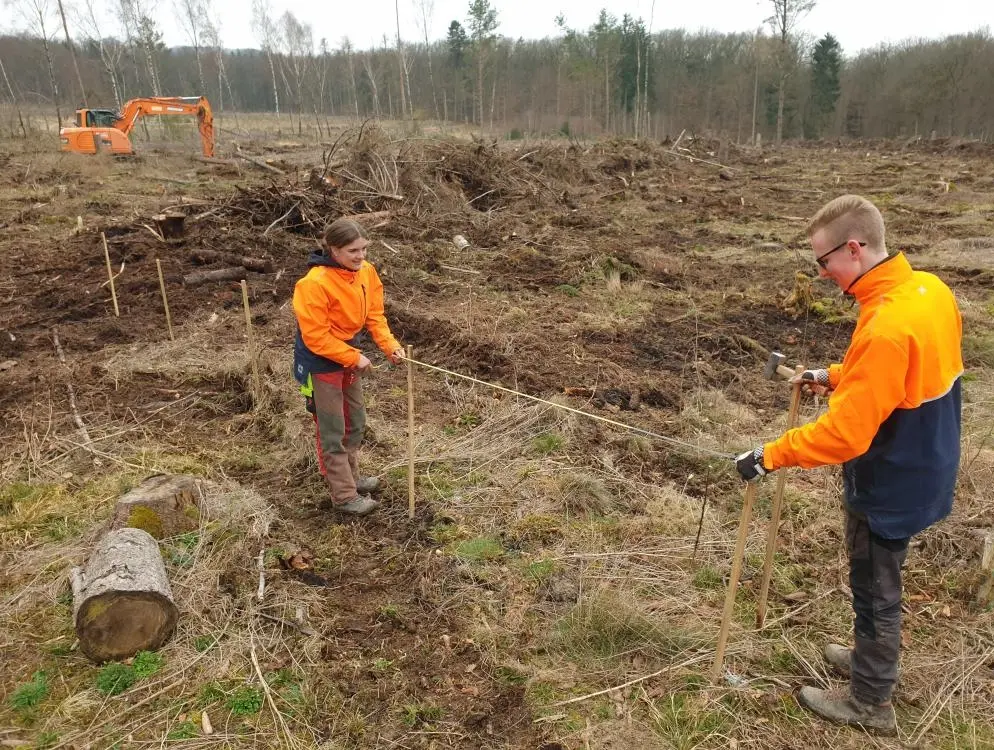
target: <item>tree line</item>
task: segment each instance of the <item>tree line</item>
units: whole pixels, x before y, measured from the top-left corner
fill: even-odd
[[[128,98],[153,95],[207,95],[217,113],[274,112],[284,132],[330,134],[329,117],[376,117],[466,123],[513,137],[522,134],[612,135],[662,137],[682,132],[710,133],[740,142],[760,137],[779,142],[780,138],[958,136],[991,139],[994,113],[994,40],[987,29],[937,40],[913,40],[848,55],[830,34],[814,41],[796,32],[797,23],[814,5],[813,0],[768,0],[772,14],[765,27],[749,33],[667,30],[650,33],[644,19],[601,11],[597,22],[585,30],[570,28],[563,17],[557,19],[560,35],[539,40],[512,39],[499,35],[499,10],[488,0],[470,0],[465,18],[449,21],[444,39],[433,41],[433,0],[413,0],[422,39],[404,41],[398,31],[373,48],[357,50],[347,37],[331,42],[289,11],[275,17],[267,0],[252,0],[252,18],[258,49],[226,49],[211,0],[171,0],[189,41],[182,47],[166,47],[155,13],[168,11],[147,0],[115,0],[112,27],[88,0],[12,0],[28,31],[0,37],[0,93],[9,106],[8,130],[26,135],[32,121],[22,113],[46,106],[65,125],[76,107],[120,108]]]

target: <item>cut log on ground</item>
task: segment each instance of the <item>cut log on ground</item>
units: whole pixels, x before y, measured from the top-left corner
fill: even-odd
[[[152,536],[140,529],[121,528],[104,535],[91,555],[84,571],[74,567],[70,575],[74,601],[74,624],[81,651],[96,663],[129,658],[141,650],[154,650],[163,646],[174,632],[178,616],[158,544]]]
[[[191,253],[191,260],[197,263],[204,264],[218,262],[224,262],[230,264],[239,264],[246,269],[262,273],[272,273],[274,269],[272,260],[239,255],[206,249],[198,249]]]
[[[193,286],[213,281],[229,281],[246,279],[248,271],[244,266],[239,266],[235,268],[227,268],[208,271],[196,272],[183,276],[183,284],[186,286]]]
[[[197,529],[200,523],[200,491],[197,480],[193,477],[181,475],[153,475],[120,498],[117,502],[111,525],[112,530],[127,527],[142,529],[158,540]]]

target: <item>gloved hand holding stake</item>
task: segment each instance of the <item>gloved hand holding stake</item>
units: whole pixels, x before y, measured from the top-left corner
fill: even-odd
[[[739,474],[745,481],[752,482],[766,475],[768,471],[763,465],[763,454],[764,450],[763,445],[741,454],[735,458],[736,468]]]
[[[805,370],[787,381],[792,385],[798,383],[802,383],[802,391],[806,393],[811,393],[821,396],[829,395],[832,391],[830,383],[829,373],[827,369],[815,369],[813,370]]]

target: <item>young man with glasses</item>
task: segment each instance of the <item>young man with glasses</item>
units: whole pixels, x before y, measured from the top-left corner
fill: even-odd
[[[825,719],[890,734],[896,733],[896,717],[890,700],[898,677],[901,617],[901,570],[911,537],[946,516],[951,511],[960,455],[962,353],[962,320],[951,290],[933,274],[913,270],[903,254],[888,255],[883,220],[877,208],[862,196],[846,195],[829,202],[812,218],[807,231],[820,277],[830,279],[860,303],[859,318],[843,362],[797,376],[809,391],[832,394],[827,412],[816,420],[737,457],[735,466],[744,479],[751,482],[780,467],[843,464],[845,529],[854,612],[854,648],[829,643],[824,650],[827,661],[850,678],[849,687],[840,691],[803,687],[799,701]]]

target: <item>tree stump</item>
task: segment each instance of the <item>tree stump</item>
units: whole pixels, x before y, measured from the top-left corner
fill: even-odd
[[[186,215],[181,213],[166,213],[154,215],[152,218],[163,237],[165,240],[183,238],[185,229],[184,224]]]
[[[200,523],[199,489],[197,480],[193,477],[181,475],[153,475],[118,500],[110,528],[115,529],[126,527],[142,529],[157,540],[197,529]]]
[[[91,555],[84,571],[74,567],[70,574],[74,603],[74,623],[81,650],[89,658],[97,663],[128,658],[140,651],[159,649],[174,632],[178,616],[158,544],[152,536],[140,529],[123,528],[112,531],[103,537]]]

